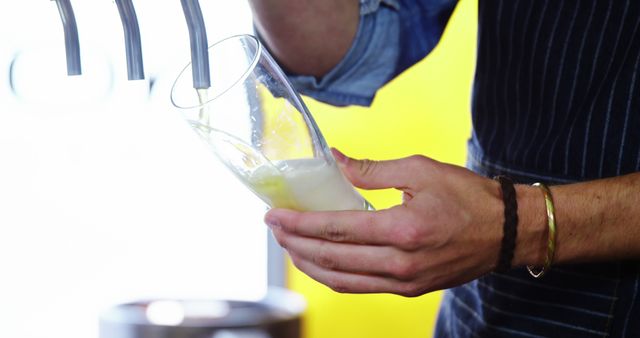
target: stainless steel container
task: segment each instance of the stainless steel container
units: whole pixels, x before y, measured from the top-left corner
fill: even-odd
[[[100,318],[100,338],[301,338],[301,316],[307,306],[302,297],[296,293],[283,289],[270,288],[264,300],[256,301],[213,300],[170,300],[164,299],[141,301],[118,305],[105,311]]]

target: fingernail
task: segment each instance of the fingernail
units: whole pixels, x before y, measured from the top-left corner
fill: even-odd
[[[279,227],[281,226],[280,222],[277,218],[267,214],[264,220],[267,225],[268,226],[272,228],[275,227]]]
[[[337,160],[338,164],[345,165],[346,165],[348,161],[348,157],[341,152],[335,148],[331,148],[331,151],[336,160]]]

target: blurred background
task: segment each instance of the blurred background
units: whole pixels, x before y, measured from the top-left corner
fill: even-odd
[[[98,313],[114,304],[139,299],[162,298],[216,298],[254,300],[263,296],[273,274],[282,273],[267,260],[268,234],[262,220],[266,206],[230,174],[195,135],[169,101],[169,93],[173,80],[189,60],[189,42],[187,28],[179,1],[135,0],[141,33],[146,80],[128,81],[122,25],[114,1],[76,0],[73,4],[79,31],[83,76],[66,76],[63,30],[55,1],[13,1],[0,12],[0,337],[30,338],[53,337],[97,337]],[[437,50],[382,89],[370,108],[335,108],[304,98],[329,144],[356,158],[386,159],[422,154],[450,163],[464,164],[466,140],[470,132],[469,101],[474,62],[477,0],[461,0]],[[288,266],[286,285],[303,296],[308,304],[302,333],[305,338],[430,337],[440,298],[439,292],[411,299],[388,295],[338,295]],[[245,1],[200,0],[210,43],[230,35],[252,32],[250,11]],[[400,203],[400,194],[394,191],[362,192],[379,209]]]

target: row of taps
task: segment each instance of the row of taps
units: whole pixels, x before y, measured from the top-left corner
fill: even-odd
[[[197,89],[205,89],[210,87],[208,44],[206,29],[201,9],[198,0],[180,0],[186,20],[190,39],[193,85]],[[140,30],[134,6],[131,0],[115,0],[124,30],[128,80],[140,80],[145,78],[142,55]],[[82,72],[77,24],[70,0],[51,0],[56,2],[64,30],[67,71],[67,75],[80,75]]]

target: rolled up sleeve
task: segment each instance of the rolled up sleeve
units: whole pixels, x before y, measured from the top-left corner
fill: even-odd
[[[399,54],[399,39],[400,31],[399,16],[397,12],[398,5],[396,1],[365,0],[360,2],[360,19],[358,29],[352,45],[340,63],[334,67],[331,71],[320,79],[312,76],[290,74],[290,78],[295,88],[303,94],[313,97],[317,100],[340,106],[353,105],[367,106],[371,104],[376,91],[389,80],[393,73]]]
[[[327,103],[338,106],[357,105],[370,106],[377,91],[393,78],[429,53],[438,42],[456,2],[451,0],[424,0],[418,1],[382,0],[360,0],[360,19],[357,32],[352,45],[344,57],[331,71],[321,78],[298,74],[288,74],[293,85],[301,93]]]

